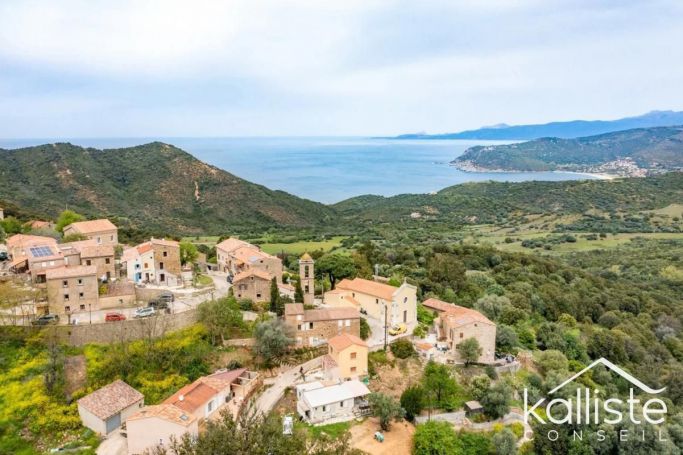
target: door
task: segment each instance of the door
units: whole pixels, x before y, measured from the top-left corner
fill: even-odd
[[[121,426],[121,417],[120,412],[119,414],[115,414],[115,415],[106,420],[106,433],[108,434],[115,430],[119,427]]]
[[[407,310],[404,310],[403,313],[403,323],[407,323]]]

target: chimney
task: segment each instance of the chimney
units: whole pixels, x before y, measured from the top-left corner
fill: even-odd
[[[183,400],[184,402],[184,396],[182,393],[180,396],[179,394],[178,400],[182,402]]]

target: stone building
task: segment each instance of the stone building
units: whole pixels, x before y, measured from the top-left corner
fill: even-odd
[[[80,265],[93,266],[97,267],[97,275],[100,280],[107,281],[115,277],[115,251],[113,246],[109,245],[99,245],[93,240],[85,240],[60,244],[59,249],[64,257],[65,265],[70,266]]]
[[[233,280],[233,289],[235,297],[239,299],[245,298],[250,299],[255,302],[259,302],[270,301],[271,295],[271,289],[272,275],[258,269],[251,269],[237,274]]]
[[[303,304],[299,303],[285,304],[285,322],[293,328],[295,332],[296,346],[316,346],[327,343],[329,339],[346,332],[359,338],[360,334],[360,313],[356,308],[346,307],[305,310]]]
[[[485,316],[478,311],[431,298],[423,302],[423,306],[436,312],[438,316],[434,321],[434,325],[437,332],[437,338],[441,341],[446,341],[450,352],[456,361],[461,361],[457,347],[461,342],[469,338],[475,338],[483,350],[477,363],[493,363],[495,359],[496,325]]]
[[[219,270],[228,273],[229,275],[236,276],[241,273],[253,269],[260,270],[276,278],[279,285],[282,281],[282,273],[283,269],[281,259],[275,256],[263,252],[259,247],[235,238],[229,238],[216,245],[217,259]]]
[[[107,245],[116,246],[118,243],[118,229],[112,222],[107,219],[98,219],[96,220],[92,220],[76,222],[68,225],[62,230],[65,237],[72,235],[82,235],[88,239],[93,240],[99,245]]]
[[[173,240],[159,239],[152,238],[151,240],[125,250],[122,255],[121,261],[125,266],[128,279],[136,283],[149,283],[161,286],[178,286],[182,285],[179,243]]]
[[[347,333],[343,333],[328,340],[328,353],[323,359],[324,368],[330,378],[346,380],[361,378],[367,376],[368,372],[368,347],[367,343],[358,337]]]
[[[417,306],[416,287],[405,282],[399,287],[360,278],[351,279],[345,279],[338,283],[335,289],[325,293],[324,300],[326,304],[337,307],[354,307],[376,320],[384,321],[386,312],[387,322],[391,325],[405,323],[410,330],[417,322]]]
[[[70,266],[56,268],[47,270],[46,275],[48,305],[50,313],[71,315],[86,314],[90,311],[99,310],[99,286],[96,266]]]
[[[315,295],[315,284],[314,265],[314,261],[308,253],[305,253],[299,260],[299,273],[303,295],[303,304],[313,304]]]

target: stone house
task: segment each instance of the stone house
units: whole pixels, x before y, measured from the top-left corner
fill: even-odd
[[[266,273],[276,278],[278,284],[282,282],[282,273],[283,269],[281,259],[275,256],[263,252],[259,247],[235,238],[229,238],[216,245],[217,261],[220,270],[227,273],[232,276],[236,276],[240,273],[252,269],[256,269]]]
[[[250,269],[239,273],[233,279],[233,289],[235,297],[239,299],[250,299],[254,302],[259,302],[270,301],[271,295],[271,284],[273,276],[259,269]]]
[[[346,307],[305,310],[303,304],[299,303],[285,304],[285,322],[295,330],[296,346],[317,346],[327,343],[329,339],[343,333],[347,333],[359,338],[360,332],[360,313],[356,308]]]
[[[102,281],[108,281],[116,276],[115,261],[115,251],[113,246],[109,245],[99,245],[93,240],[85,240],[60,244],[59,248],[64,258],[65,265],[72,266],[78,265],[95,266],[97,269],[97,277]]]
[[[144,396],[139,392],[121,380],[117,380],[105,386],[78,400],[78,411],[83,425],[89,428],[99,435],[106,435],[119,428],[126,419],[140,410],[144,404]]]
[[[358,337],[347,333],[343,333],[328,339],[328,353],[322,361],[329,378],[348,380],[361,378],[367,376],[368,372],[368,347],[367,343]]]
[[[159,404],[161,405],[147,406],[126,420],[127,446],[127,454],[132,455],[141,455],[158,446],[168,448],[172,437],[179,441],[186,434],[190,434],[193,438],[199,435],[198,420],[195,416],[175,406],[168,404]]]
[[[34,283],[41,284],[45,284],[45,272],[51,268],[61,267],[65,265],[64,260],[58,247],[57,242],[54,238],[49,237],[21,234],[17,234],[8,238],[6,242],[8,253],[12,259],[9,268],[18,273],[25,272],[29,272]]]
[[[148,241],[131,248],[125,249],[120,260],[125,266],[128,279],[138,284],[143,283],[148,283],[161,286],[178,286],[182,284],[179,241],[152,238]]]
[[[319,381],[297,385],[297,411],[303,420],[314,425],[323,425],[348,421],[367,414],[369,406],[365,397],[370,394],[370,390],[361,382],[357,380],[352,380],[326,386]]]
[[[496,325],[485,316],[478,311],[431,298],[422,303],[424,307],[428,308],[436,312],[438,316],[434,321],[438,339],[447,343],[450,353],[456,361],[461,361],[460,356],[456,347],[463,341],[469,338],[475,338],[483,350],[477,362],[486,364],[495,362]]]
[[[86,313],[92,310],[99,310],[99,285],[96,266],[71,266],[51,269],[46,271],[47,296],[50,313],[73,315],[81,313]]]
[[[116,246],[118,243],[118,229],[112,222],[107,219],[98,219],[96,220],[92,220],[76,222],[68,225],[63,229],[63,235],[66,237],[72,235],[80,235],[84,236],[88,239],[93,240],[99,245],[107,245]]]
[[[416,287],[405,282],[399,287],[360,278],[351,279],[345,279],[338,283],[335,290],[325,293],[324,300],[327,305],[340,307],[347,306],[354,307],[376,320],[384,321],[386,311],[387,322],[391,325],[405,323],[409,328],[417,323],[417,306]]]

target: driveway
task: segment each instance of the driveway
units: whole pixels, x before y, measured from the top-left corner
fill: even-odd
[[[370,348],[374,348],[383,347],[385,338],[383,321],[367,316],[363,316],[367,321],[371,330],[371,334],[367,341]],[[412,331],[414,330],[415,324],[407,324],[407,329],[405,333],[397,336],[389,335],[388,331],[390,327],[387,330],[387,341],[389,345],[396,339],[412,335]]]
[[[303,368],[305,373],[321,365],[321,356],[294,367],[277,377],[269,388],[265,389],[263,393],[257,398],[254,404],[256,413],[268,414],[282,397],[286,388],[292,386],[301,381],[300,369]]]
[[[97,455],[127,455],[127,439],[121,435],[119,430],[116,430],[106,437],[101,443],[98,447],[96,451]]]

